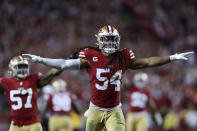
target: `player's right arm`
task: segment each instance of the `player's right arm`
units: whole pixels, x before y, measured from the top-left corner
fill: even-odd
[[[82,69],[88,67],[89,65],[88,61],[84,59],[55,59],[45,58],[38,56],[30,54],[23,54],[22,57],[23,55],[24,59],[29,60],[36,63],[40,63],[50,67],[62,70],[71,69]]]

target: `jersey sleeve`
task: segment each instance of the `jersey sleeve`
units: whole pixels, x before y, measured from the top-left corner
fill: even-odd
[[[85,59],[86,59],[86,50],[81,50],[79,53],[79,54],[78,58]]]
[[[91,50],[87,48],[84,49],[79,52],[79,54],[78,58],[85,59],[87,59],[88,60],[91,55],[89,54],[91,54]]]
[[[126,59],[126,63],[128,64],[136,60],[135,55],[133,51],[129,49],[124,49],[123,51],[125,59]]]

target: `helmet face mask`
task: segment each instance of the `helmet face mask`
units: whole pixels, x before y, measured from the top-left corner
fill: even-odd
[[[22,79],[26,78],[29,74],[29,68],[27,64],[19,64],[15,66],[14,67],[16,74],[17,77]]]
[[[133,80],[136,87],[141,89],[146,87],[147,85],[149,80],[148,79],[148,75],[146,74],[147,73],[141,72],[134,75],[134,80]]]
[[[120,37],[118,31],[112,26],[103,26],[105,27],[101,28],[96,36],[97,38],[99,49],[104,52],[108,54],[112,54],[116,52],[118,49],[119,51]]]
[[[21,79],[25,79],[28,75],[29,77],[29,65],[27,60],[24,60],[22,56],[14,56],[16,57],[12,58],[9,64],[9,72],[11,75],[13,77]]]

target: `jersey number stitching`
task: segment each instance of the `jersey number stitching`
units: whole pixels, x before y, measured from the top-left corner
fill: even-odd
[[[99,68],[95,71],[97,71],[96,73],[96,77],[99,81],[103,81],[103,83],[104,81],[103,86],[99,85],[100,84],[95,84],[95,87],[99,90],[105,90],[109,87],[108,86],[109,81],[107,77],[101,77],[101,74],[104,73],[109,73],[110,71],[110,69],[109,68],[105,69],[101,69]],[[122,75],[122,70],[118,70],[110,79],[110,84],[112,84],[116,85],[115,90],[116,91],[120,91],[120,86],[121,82],[120,82]]]
[[[12,106],[11,106],[13,110],[17,110],[22,108],[23,104],[22,103],[22,98],[19,96],[14,96],[17,95],[23,95],[28,94],[27,97],[26,104],[25,102],[24,108],[32,108],[31,100],[32,98],[33,92],[31,88],[30,88],[26,90],[25,89],[21,90],[11,90],[10,93],[10,99],[12,102],[16,102],[18,104],[12,104]]]

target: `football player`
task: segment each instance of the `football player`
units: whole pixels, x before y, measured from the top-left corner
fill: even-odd
[[[162,123],[162,118],[159,112],[156,112],[156,106],[152,99],[151,98],[149,89],[147,88],[148,80],[148,76],[146,73],[142,72],[135,74],[133,79],[133,83],[130,88],[129,99],[129,111],[127,114],[127,121],[126,123],[127,131],[148,131],[148,126],[149,122],[148,117],[149,119],[149,114],[147,110],[148,108],[149,106],[151,110],[151,113],[154,113],[155,119],[158,125],[161,125]]]
[[[47,108],[48,107],[49,107],[51,116],[48,123],[49,131],[71,131],[73,130],[71,114],[72,107],[76,113],[80,114],[79,110],[73,101],[75,98],[75,97],[71,92],[67,91],[66,86],[67,88],[67,82],[61,79],[60,79],[53,81],[52,85],[54,92],[51,93],[46,99],[46,100],[48,103],[46,106],[44,113],[46,112]]]
[[[29,54],[22,54],[26,59],[35,62],[41,63],[54,68],[61,69],[86,69],[88,72],[90,78],[91,92],[92,93],[86,126],[86,131],[100,131],[104,129],[105,126],[108,131],[125,131],[125,120],[121,109],[120,94],[123,76],[123,75],[127,69],[139,69],[163,65],[177,60],[186,60],[195,52],[189,52],[177,54],[169,56],[156,57],[142,58],[135,58],[135,55],[133,51],[129,49],[119,49],[120,45],[120,36],[117,30],[112,26],[108,25],[101,28],[96,36],[97,38],[97,45],[98,45],[96,49],[91,49],[89,48],[81,50],[79,54],[79,59],[71,59],[67,60],[61,59],[53,59],[45,58]]]
[[[10,73],[12,77],[10,78],[0,78],[0,89],[5,92],[10,108],[12,121],[10,126],[9,131],[42,131],[42,129],[40,121],[38,117],[37,101],[38,93],[37,89],[42,87],[51,81],[52,78],[61,73],[61,70],[52,69],[47,73],[44,75],[39,74],[41,73],[35,73],[37,74],[30,75],[29,68],[29,64],[27,60],[26,60],[21,56],[15,56],[10,60],[9,67],[9,73]]]

